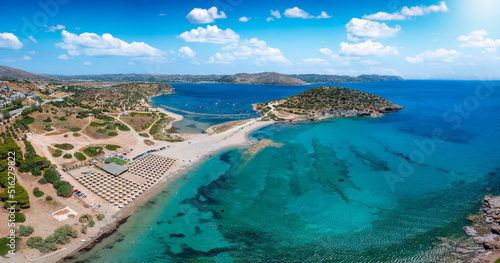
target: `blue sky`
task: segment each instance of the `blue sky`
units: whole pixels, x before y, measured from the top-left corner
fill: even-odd
[[[381,74],[399,75],[411,79],[500,79],[500,2],[495,0],[416,1],[412,0],[364,1],[340,1],[294,0],[272,1],[252,0],[178,1],[135,0],[107,1],[47,0],[35,1],[21,0],[17,1],[3,1],[0,28],[0,64],[38,73],[65,74],[144,73],[181,74],[229,74],[243,72],[262,72],[336,74],[340,75]]]

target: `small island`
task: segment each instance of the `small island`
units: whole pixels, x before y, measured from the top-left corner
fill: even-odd
[[[319,86],[307,90],[301,93],[283,99],[270,101],[265,103],[253,104],[255,110],[262,114],[264,120],[272,119],[278,121],[288,120],[291,121],[297,121],[310,120],[315,121],[329,118],[342,117],[355,117],[360,116],[379,117],[389,112],[398,111],[406,107],[397,105],[379,96],[361,91],[340,87]]]

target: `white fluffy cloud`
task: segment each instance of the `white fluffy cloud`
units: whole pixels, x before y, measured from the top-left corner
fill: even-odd
[[[399,53],[396,47],[386,46],[384,47],[381,43],[377,42],[372,42],[371,40],[367,40],[367,41],[355,44],[350,44],[343,41],[340,45],[340,54],[350,56],[365,56],[374,55],[378,56],[393,55],[398,55]]]
[[[297,7],[293,7],[295,8],[290,8],[285,10],[284,15],[289,18],[301,18],[306,19],[313,18],[315,18],[305,11]]]
[[[379,12],[375,14],[367,15],[363,16],[364,19],[377,20],[404,20],[409,19],[416,16],[423,16],[431,13],[442,12],[448,12],[448,8],[446,5],[445,1],[441,1],[439,5],[407,7],[407,6],[403,7],[401,11],[393,13]]]
[[[68,32],[65,30],[62,31],[63,42],[56,44],[56,46],[66,50],[70,56],[78,56],[82,55],[93,56],[114,56],[137,57],[163,57],[166,53],[143,42],[136,42],[128,43],[120,39],[114,37],[110,34],[104,34],[101,36],[94,33],[83,33],[79,35]]]
[[[458,52],[455,50],[447,50],[443,48],[432,51],[426,51],[413,57],[406,57],[406,61],[411,64],[421,64],[425,62],[440,63],[450,63],[454,62],[454,60],[462,55],[462,54]]]
[[[20,49],[24,46],[14,34],[10,33],[0,33],[0,49]]]
[[[240,17],[239,20],[241,22],[247,22],[251,19],[250,18],[243,16],[244,17]]]
[[[32,36],[29,36],[28,39],[34,43],[35,43],[35,44],[39,42]]]
[[[92,63],[88,61],[86,61],[82,64],[88,66],[92,65]]]
[[[328,48],[322,48],[318,50],[320,51],[319,52],[324,55],[333,55],[333,51]]]
[[[70,58],[65,54],[61,55],[60,56],[59,54],[58,59],[63,60],[67,60]]]
[[[327,60],[319,58],[307,58],[302,60],[302,63],[308,65],[329,65],[329,62]]]
[[[322,11],[320,15],[316,17],[311,15],[307,12],[297,7],[293,7],[285,10],[284,15],[288,18],[297,18],[310,19],[314,18],[321,19],[329,18],[332,16],[330,16],[324,11]]]
[[[389,27],[385,23],[381,23],[364,19],[353,18],[349,23],[345,26],[348,33],[347,35],[348,39],[355,41],[363,40],[368,39],[375,39],[391,37],[395,36],[400,30],[400,25],[393,28]]]
[[[271,10],[271,15],[279,19],[281,18],[281,15],[279,10]]]
[[[289,60],[285,58],[280,50],[276,48],[269,47],[265,41],[260,40],[256,38],[250,39],[245,39],[236,43],[233,43],[223,47],[222,49],[226,53],[217,53],[209,59],[208,63],[229,64],[238,59],[242,60],[254,58],[255,65],[262,65],[270,63],[278,63],[288,65],[292,63]]]
[[[180,56],[184,58],[192,58],[196,56],[196,52],[195,52],[190,48],[187,46],[183,46],[185,47],[181,47],[178,51]]]
[[[203,24],[212,23],[217,19],[223,19],[227,18],[225,13],[222,10],[219,14],[217,8],[218,7],[213,7],[209,9],[194,8],[186,17],[189,22],[193,24]]]
[[[223,30],[219,29],[216,25],[213,26],[207,25],[207,28],[199,27],[190,31],[187,31],[178,36],[182,39],[187,42],[211,43],[220,44],[226,44],[235,42],[239,42],[240,36],[230,29]]]
[[[56,26],[52,26],[48,27],[46,26],[47,28],[45,32],[55,32],[59,30],[63,30],[67,28],[63,25],[58,25]]]
[[[324,19],[331,18],[330,14],[329,16],[325,11],[322,11],[320,15],[315,18],[320,19]]]
[[[268,22],[273,21],[275,20],[271,17],[268,17],[266,20]]]
[[[463,42],[460,46],[461,47],[470,47],[489,48],[493,48],[500,47],[500,39],[497,39],[485,38],[488,34],[486,30],[474,30],[476,31],[472,31],[469,35],[462,35],[457,38],[458,41]]]

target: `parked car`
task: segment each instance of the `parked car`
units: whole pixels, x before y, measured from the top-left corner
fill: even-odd
[[[88,196],[85,195],[81,197],[82,200],[86,198]]]
[[[81,193],[82,192],[78,191],[74,194],[77,195]]]
[[[97,205],[94,209],[96,210],[100,208],[101,206],[102,205]]]
[[[76,189],[72,192],[74,193],[78,192],[78,189]]]
[[[96,203],[97,202],[92,202],[90,205],[90,207],[93,207]]]

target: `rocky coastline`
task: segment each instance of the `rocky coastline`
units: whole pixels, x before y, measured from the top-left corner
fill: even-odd
[[[474,244],[471,246],[457,245],[454,252],[465,262],[477,263],[496,262],[496,260],[500,259],[500,196],[486,195],[482,202],[482,207],[477,215],[470,215],[468,219],[472,222],[470,226],[465,226],[463,229],[466,235],[470,237]]]
[[[349,117],[380,117],[387,113],[398,111],[404,109],[405,107],[397,105],[392,105],[392,106],[373,109],[367,110],[327,110],[312,112],[307,115],[301,115],[293,114],[293,117],[289,118],[293,121],[318,121],[332,118]]]

